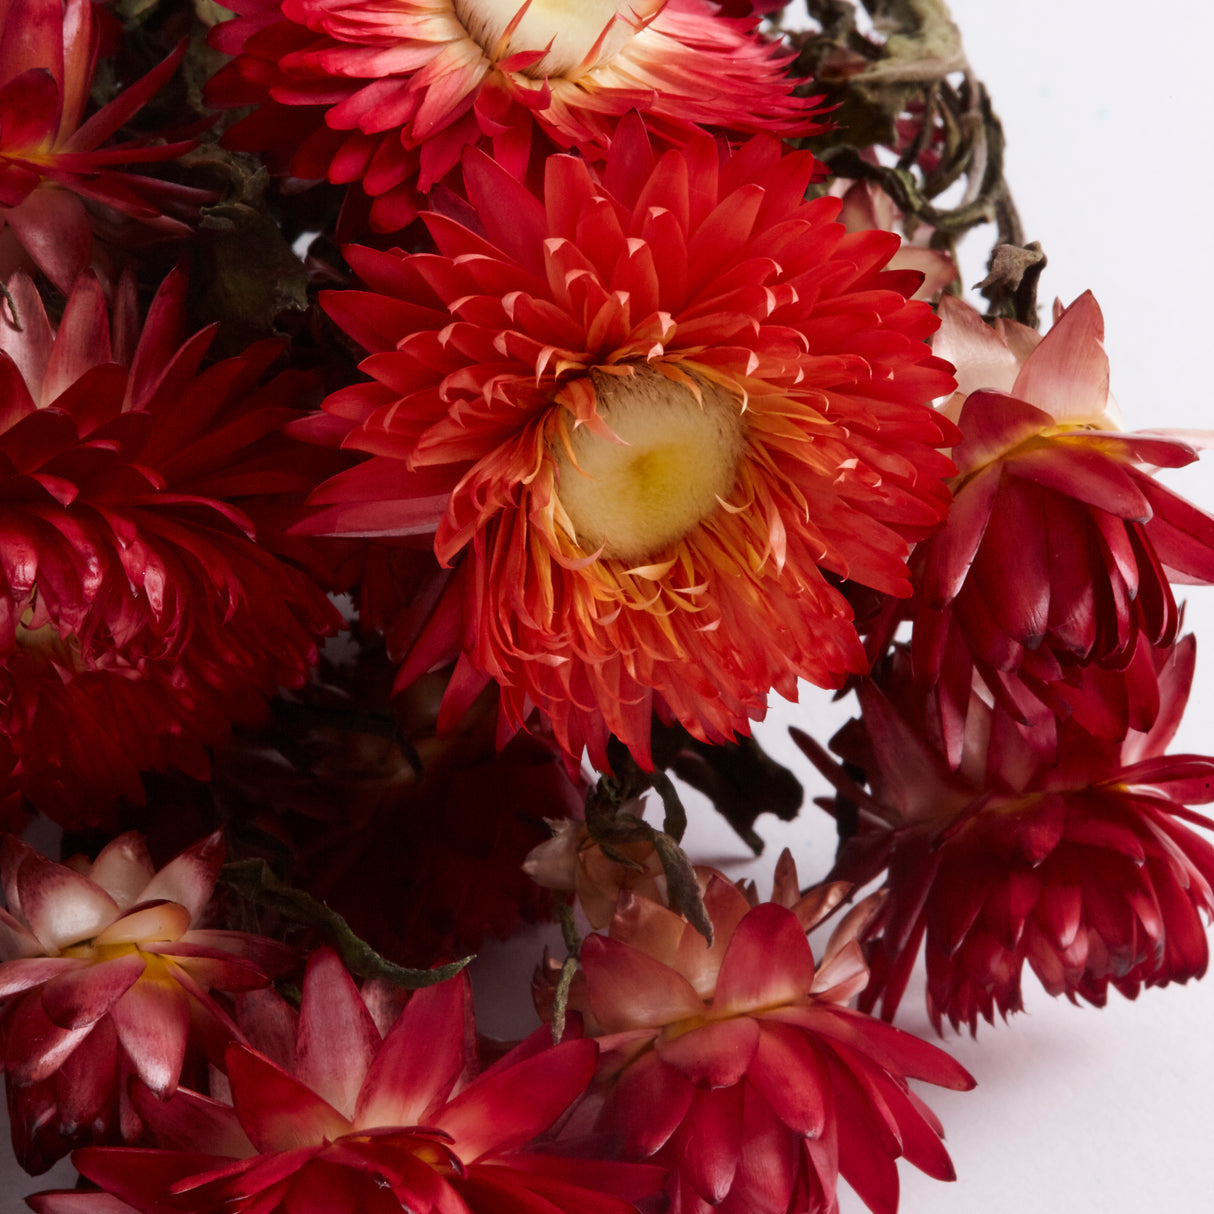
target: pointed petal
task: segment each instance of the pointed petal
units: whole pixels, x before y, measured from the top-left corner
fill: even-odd
[[[459,1078],[466,1072],[473,1055],[470,997],[467,975],[462,973],[451,979],[415,992],[381,1046],[369,1070],[358,1099],[355,1120],[359,1126],[428,1124],[428,1116],[443,1104]]]
[[[144,972],[146,961],[136,950],[113,959],[67,970],[48,982],[42,992],[43,1005],[52,1022],[65,1029],[93,1023],[108,1012],[137,981]]]
[[[381,1042],[379,1033],[352,979],[336,954],[326,947],[313,954],[305,977],[299,1018],[297,1076],[343,1115],[352,1119],[362,1085]]]
[[[723,1087],[738,1083],[753,1059],[759,1040],[758,1023],[748,1015],[725,1020],[712,1021],[673,1038],[659,1037],[654,1045],[658,1055],[664,1062],[679,1069],[697,1087]]]
[[[763,903],[751,910],[738,926],[729,942],[718,977],[713,1003],[714,1014],[739,1012],[797,1001],[810,992],[814,979],[814,963],[809,943],[799,921],[792,911],[773,903]]]
[[[165,900],[178,903],[189,910],[191,923],[197,923],[211,898],[224,855],[222,831],[216,832],[188,848],[161,869],[142,892],[141,901]]]
[[[235,1108],[242,1127],[258,1151],[269,1154],[312,1147],[326,1140],[334,1140],[350,1132],[352,1124],[312,1090],[278,1068],[267,1058],[239,1043],[231,1043],[225,1057]]]
[[[453,1148],[465,1163],[470,1163],[487,1154],[507,1151],[528,1142],[553,1124],[585,1089],[595,1072],[598,1050],[589,1038],[562,1043],[487,1077],[478,1078],[451,1100],[431,1124],[453,1136]]]
[[[140,1077],[159,1097],[172,1094],[180,1077],[190,1028],[190,1006],[188,996],[162,963],[157,960],[150,963],[144,976],[115,1004],[110,1013],[122,1045]]]
[[[681,974],[636,949],[605,936],[592,935],[583,942],[581,960],[585,972],[589,1001],[595,1017],[608,1033],[634,1027],[657,1027],[700,1015],[705,1009],[704,1002]]]

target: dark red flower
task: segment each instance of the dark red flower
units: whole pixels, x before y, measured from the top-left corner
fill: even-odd
[[[894,671],[860,687],[862,718],[840,734],[834,747],[868,773],[870,790],[859,790],[802,735],[798,739],[860,811],[860,830],[843,846],[835,876],[864,883],[884,871],[887,897],[865,932],[873,976],[860,1005],[893,1017],[921,948],[927,956],[929,1014],[938,1028],[943,1019],[970,1026],[1021,1009],[1021,973],[1027,964],[1050,993],[1103,1005],[1110,987],[1133,999],[1140,990],[1204,975],[1210,954],[1202,918],[1214,912],[1214,847],[1189,827],[1214,828],[1214,823],[1187,807],[1214,801],[1214,757],[1164,753],[1186,705],[1196,650],[1191,637],[1149,658],[1160,705],[1152,728],[1116,742],[1090,735],[1073,718],[1051,725],[1044,710],[1023,724],[975,692],[969,706],[960,768],[953,770],[933,729],[932,694],[906,676],[905,654],[895,654]]]
[[[952,452],[958,470],[948,524],[915,552],[912,650],[916,676],[923,684],[940,683],[940,726],[951,762],[959,761],[974,670],[1012,714],[1033,714],[1039,702],[1076,717],[1091,731],[1114,739],[1149,726],[1155,703],[1148,694],[1117,701],[1093,694],[1088,667],[1125,671],[1148,691],[1153,679],[1137,642],[1168,646],[1176,639],[1179,616],[1170,581],[1214,581],[1214,520],[1156,481],[1153,468],[1182,466],[1198,457],[1189,435],[1156,431],[1124,432],[1110,389],[1100,310],[1089,292],[1060,314],[1046,337],[1007,320],[991,329],[968,306],[945,297],[933,349],[956,364],[959,388],[946,411],[958,421],[964,439]]]
[[[453,727],[438,734],[434,724],[447,677],[441,674],[424,678],[391,704],[376,667],[379,652],[352,671],[326,670],[319,686],[277,706],[272,729],[239,740],[216,757],[214,787],[232,812],[253,810],[257,829],[280,842],[288,880],[339,912],[358,936],[396,963],[423,968],[474,953],[488,936],[504,939],[521,923],[550,916],[552,896],[529,878],[521,867],[529,851],[547,836],[544,818],[563,819],[582,810],[586,782],[569,774],[559,748],[543,735],[519,735],[497,750],[495,699],[484,694]]]
[[[318,586],[266,546],[273,529],[258,530],[254,519],[266,494],[302,495],[317,479],[315,453],[278,433],[311,385],[306,376],[289,372],[265,379],[280,347],[265,342],[236,357],[200,370],[212,332],[181,337],[182,279],[174,273],[163,285],[141,331],[131,290],[120,288],[111,323],[98,281],[86,275],[74,289],[56,333],[31,282],[20,275],[11,284],[14,311],[0,323],[0,802],[15,808],[23,797],[63,824],[105,821],[116,797],[142,800],[140,771],[174,765],[199,776],[207,772],[206,746],[223,742],[232,720],[256,720],[276,687],[303,683],[316,656],[315,638],[336,626],[336,614]]]

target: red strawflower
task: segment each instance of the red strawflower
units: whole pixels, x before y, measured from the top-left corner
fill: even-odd
[[[489,1069],[473,1078],[474,1040],[469,987],[464,975],[414,993],[386,1036],[335,955],[321,949],[309,963],[298,1020],[282,1000],[262,1010],[263,1034],[275,1057],[235,1042],[227,1050],[230,1105],[183,1089],[163,1104],[136,1090],[139,1105],[165,1149],[86,1148],[73,1157],[82,1173],[141,1212],[172,1210],[233,1214],[502,1214],[630,1214],[633,1200],[654,1193],[662,1176],[653,1167],[562,1158],[527,1145],[551,1126],[584,1091],[594,1072],[597,1050],[591,1040],[568,1040],[555,1046],[543,1028]],[[35,1209],[81,1208],[48,1194],[35,1200]],[[112,1209],[99,1197],[96,1210]]]
[[[1195,650],[1191,636],[1171,649],[1152,654],[1160,706],[1153,727],[1115,742],[1091,736],[1073,719],[1058,722],[1056,744],[1042,714],[1021,724],[974,692],[959,770],[952,770],[933,728],[932,694],[907,677],[905,654],[896,653],[892,671],[859,687],[863,717],[835,739],[835,748],[868,773],[870,792],[859,790],[802,736],[798,739],[859,810],[860,830],[844,844],[834,875],[864,883],[886,870],[886,899],[865,932],[873,975],[859,1006],[894,1016],[920,948],[926,953],[928,1013],[938,1028],[945,1017],[956,1027],[1022,1009],[1021,976],[1026,963],[1050,993],[1103,1006],[1110,987],[1133,999],[1141,989],[1202,976],[1209,960],[1202,915],[1214,913],[1214,848],[1186,825],[1214,827],[1211,821],[1186,807],[1214,800],[1214,757],[1164,754],[1182,715],[1192,678]]]
[[[182,341],[179,324],[184,283],[175,273],[163,285],[140,331],[132,291],[120,287],[111,325],[98,281],[85,275],[73,291],[56,334],[30,281],[21,274],[10,283],[16,316],[0,322],[0,803],[15,808],[23,797],[65,825],[105,821],[116,797],[142,800],[140,771],[174,764],[198,776],[207,773],[206,747],[225,740],[231,720],[256,720],[275,687],[304,682],[315,659],[315,637],[335,627],[336,615],[318,586],[259,542],[252,517],[262,494],[300,494],[318,479],[313,453],[277,432],[285,420],[297,415],[308,377],[289,372],[262,383],[280,347],[272,341],[199,371],[212,331]]]
[[[14,1150],[21,1165],[33,1173],[44,1170],[78,1144],[138,1138],[142,1125],[128,1099],[128,1080],[135,1074],[161,1099],[175,1091],[191,1044],[218,1059],[226,1040],[240,1033],[211,991],[244,991],[262,987],[292,960],[291,951],[271,939],[201,926],[222,864],[222,840],[218,833],[197,843],[156,872],[141,837],[130,832],[111,841],[91,863],[80,857],[58,865],[10,834],[0,847],[0,871],[9,910],[0,910],[0,1026]]]
[[[92,0],[0,0],[0,281],[33,261],[65,295],[93,257],[94,236],[119,237],[124,223],[138,222],[145,236],[187,236],[191,228],[185,221],[210,194],[139,173],[140,165],[173,160],[196,145],[192,140],[160,143],[154,135],[107,143],[169,79],[182,59],[184,44],[144,77],[125,88],[107,104],[85,119],[99,52],[97,21]]]
[[[899,243],[890,232],[844,233],[835,199],[802,200],[817,163],[760,136],[729,157],[706,137],[655,159],[639,126],[618,135],[601,180],[579,158],[552,157],[542,202],[480,154],[470,154],[465,171],[477,230],[440,214],[426,216],[439,252],[433,255],[347,251],[369,290],[333,294],[325,304],[341,326],[373,353],[362,368],[372,379],[329,396],[323,433],[338,420],[350,430],[344,444],[374,456],[318,490],[312,530],[365,536],[434,536],[434,551],[446,566],[427,601],[437,603],[427,621],[415,599],[401,682],[461,655],[449,696],[466,703],[490,678],[499,681],[507,721],[517,729],[539,705],[562,745],[604,767],[607,735],[614,732],[646,764],[653,708],[705,741],[727,741],[764,713],[769,688],[795,698],[798,676],[831,687],[866,665],[846,601],[829,579],[848,577],[895,595],[907,594],[906,551],[945,515],[948,462],[934,447],[952,438],[951,425],[921,402],[952,388],[949,373],[923,343],[936,324],[927,305],[907,302],[920,276],[881,270]]]
[[[550,151],[576,149],[591,159],[601,159],[623,114],[637,109],[654,136],[677,145],[704,126],[801,135],[821,129],[810,117],[818,100],[790,96],[795,80],[783,74],[791,55],[755,32],[757,18],[724,19],[710,0],[399,0],[389,7],[364,0],[233,0],[238,18],[215,27],[211,44],[237,57],[213,78],[206,94],[213,106],[258,106],[224,136],[239,150],[262,153],[297,177],[356,184],[373,200],[369,218],[375,231],[394,231],[413,218],[423,195],[458,166],[464,147],[479,143],[516,177]]]
[[[837,1210],[836,1181],[841,1174],[876,1214],[895,1211],[900,1191],[895,1160],[901,1156],[939,1180],[955,1177],[936,1118],[907,1086],[907,1075],[962,1091],[974,1085],[968,1073],[939,1049],[845,1006],[868,979],[856,935],[871,908],[862,904],[838,926],[816,968],[806,932],[831,912],[850,887],[833,884],[800,897],[794,868],[786,852],[778,868],[774,901],[755,906],[721,874],[702,869],[703,896],[715,933],[711,947],[681,916],[640,896],[623,895],[609,936],[591,935],[583,942],[580,956],[584,977],[575,982],[569,1004],[583,1012],[603,1051],[601,1127],[618,1134],[626,1155],[668,1165],[671,1214],[783,1214],[826,1214]]]
[[[1119,672],[1136,661],[1131,675],[1147,687],[1153,680],[1137,641],[1166,646],[1175,641],[1179,615],[1169,580],[1214,580],[1214,520],[1153,479],[1154,466],[1179,467],[1197,458],[1188,436],[1156,431],[1125,433],[1111,396],[1100,309],[1089,292],[1060,314],[1046,337],[1008,320],[989,328],[968,306],[947,297],[940,306],[944,321],[933,348],[956,365],[959,388],[946,410],[959,424],[964,439],[952,452],[958,469],[948,524],[916,552],[912,650],[917,678],[925,684],[940,682],[941,727],[951,761],[959,761],[973,670],[1013,713],[1032,714],[1040,701],[1112,739],[1151,725],[1151,698],[1131,697],[1132,717],[1082,690],[1089,665]]]

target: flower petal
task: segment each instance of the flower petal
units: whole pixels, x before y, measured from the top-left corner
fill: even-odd
[[[31,850],[23,859],[16,876],[22,915],[49,953],[57,953],[67,946],[92,937],[120,915],[119,907],[111,896],[87,878],[62,865],[53,862]]]
[[[162,963],[153,959],[142,977],[119,999],[110,1012],[121,1043],[141,1079],[159,1096],[169,1096],[176,1087],[184,1060],[190,1027],[190,1004],[186,993]]]
[[[504,1152],[527,1142],[551,1126],[585,1089],[594,1074],[598,1052],[593,1040],[581,1039],[562,1043],[488,1076],[475,1080],[454,1097],[430,1124],[452,1136],[453,1148],[465,1163],[471,1163],[487,1154]]]
[[[465,1073],[474,1056],[468,978],[463,971],[454,978],[414,992],[401,1015],[384,1040],[368,1072],[357,1102],[355,1121],[359,1126],[428,1124],[428,1117],[442,1105],[460,1077]]]
[[[71,1028],[92,1023],[108,1012],[139,979],[146,967],[146,959],[135,950],[114,959],[67,970],[48,982],[42,992],[43,1005],[50,1019],[60,1027]]]
[[[285,1073],[264,1056],[235,1041],[226,1049],[225,1060],[232,1088],[233,1102],[242,1127],[258,1151],[265,1153],[278,1153],[313,1147],[327,1140],[334,1140],[351,1131],[351,1124],[326,1101],[297,1079]]]
[[[800,922],[792,911],[773,903],[763,903],[750,910],[734,932],[722,961],[712,1005],[714,1013],[723,1015],[795,1002],[805,997],[813,985],[815,972],[812,951]]]
[[[596,1019],[608,1033],[635,1027],[657,1027],[700,1015],[705,1011],[704,1002],[681,974],[637,949],[600,935],[591,935],[583,942],[581,956],[590,1004]]]
[[[758,1047],[759,1029],[758,1022],[747,1015],[731,1019],[709,1022],[673,1038],[659,1037],[654,1045],[658,1055],[666,1063],[678,1069],[697,1087],[722,1087],[736,1084],[746,1072]]]
[[[352,979],[336,954],[326,947],[314,952],[307,969],[299,1018],[296,1073],[299,1079],[313,1089],[346,1118],[353,1119],[361,1087],[381,1042],[380,1035]]]

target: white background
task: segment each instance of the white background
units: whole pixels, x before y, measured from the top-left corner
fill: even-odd
[[[1214,181],[1210,163],[1208,62],[1214,11],[1195,0],[1157,0],[1148,6],[1115,0],[1096,5],[1073,0],[952,0],[975,73],[987,83],[1008,136],[1007,171],[1029,238],[1041,241],[1049,257],[1041,298],[1069,301],[1090,286],[1104,309],[1114,385],[1128,427],[1214,426],[1209,394],[1214,242],[1208,232]],[[920,1089],[945,1122],[959,1181],[942,1185],[903,1165],[902,1214],[1019,1214],[1035,1210],[1073,1214],[1130,1214],[1147,1208],[1181,1214],[1211,1207],[1210,1141],[1214,1132],[1214,980],[1147,993],[1133,1004],[1117,997],[1102,1011],[1052,1001],[1026,982],[1028,1012],[971,1040],[950,1036],[944,1043],[980,1082],[968,1095]],[[788,840],[807,879],[825,872],[833,852],[832,824],[811,806],[804,822],[762,830],[772,841],[755,870],[765,890],[776,852]],[[810,688],[803,706],[774,709],[762,733],[766,745],[797,770],[812,795],[822,784],[785,736],[790,719],[825,740],[841,716]],[[1206,690],[1214,658],[1199,659],[1197,687],[1175,750],[1213,752],[1214,693]],[[697,859],[741,864],[746,849],[696,820],[688,842]],[[0,1169],[0,1214],[26,1209],[18,1194],[71,1182],[71,1169],[34,1180]],[[1169,481],[1206,509],[1214,509],[1214,475],[1209,464],[1172,475]],[[1214,590],[1190,590],[1187,623],[1214,652]],[[521,942],[509,951],[517,961],[514,1005],[523,1006],[535,942]],[[900,1025],[930,1037],[919,986],[907,994]],[[499,993],[492,1008],[480,1000],[485,1028],[512,1018]],[[846,1193],[841,1214],[862,1214],[863,1205]],[[981,276],[981,263],[966,267],[969,283]]]

